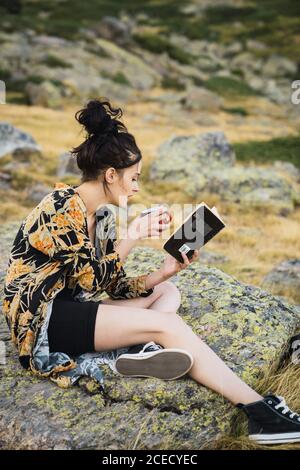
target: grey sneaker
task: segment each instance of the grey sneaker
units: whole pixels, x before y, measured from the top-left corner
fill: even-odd
[[[141,348],[142,345],[133,346],[128,352],[120,355],[117,359],[115,365],[117,372],[124,376],[141,377],[154,377],[166,380],[172,380],[180,377],[186,374],[192,367],[194,360],[191,354],[183,349],[171,348],[164,349],[163,347],[151,341],[146,344]],[[134,352],[136,348],[139,352]]]

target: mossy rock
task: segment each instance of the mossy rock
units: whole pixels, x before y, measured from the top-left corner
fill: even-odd
[[[26,449],[200,449],[228,431],[238,411],[221,396],[196,382],[187,375],[174,381],[165,381],[154,378],[128,378],[117,375],[107,366],[102,366],[105,379],[105,394],[97,393],[96,385],[83,380],[69,389],[61,389],[47,379],[40,379],[20,367],[15,347],[11,341],[4,317],[0,314],[0,337],[4,352],[0,366],[0,404],[1,408],[0,429],[1,448]],[[286,349],[290,338],[300,324],[300,306],[291,305],[281,298],[251,285],[244,284],[218,269],[197,262],[171,279],[183,295],[179,313],[186,322],[236,373],[253,387],[264,370],[280,357]],[[135,247],[127,258],[125,269],[129,277],[158,269],[164,258],[164,252],[149,247]],[[1,242],[9,250],[14,234],[10,228],[11,240],[6,229],[2,226],[0,233]]]
[[[158,180],[178,182],[182,182],[188,193],[195,194],[203,189],[207,183],[206,176],[213,170],[218,169],[222,170],[226,168],[231,167],[235,164],[235,154],[231,145],[226,138],[223,132],[210,132],[194,135],[183,135],[181,136],[173,135],[159,146],[157,150],[157,154],[152,164],[149,176],[151,180]]]
[[[300,302],[300,260],[296,258],[293,259],[285,260],[281,262],[277,265],[266,275],[262,282],[262,288],[267,289],[274,294],[280,295],[288,292],[291,296],[296,302]]]
[[[296,178],[291,179],[282,174],[274,168],[246,167],[236,165],[235,147],[229,143],[223,132],[208,132],[203,134],[178,136],[173,135],[158,147],[156,157],[152,163],[150,171],[150,180],[155,180],[156,184],[162,181],[177,183],[188,196],[197,199],[204,192],[217,194],[224,200],[255,208],[267,208],[282,215],[286,215],[295,209],[300,203],[300,189]]]

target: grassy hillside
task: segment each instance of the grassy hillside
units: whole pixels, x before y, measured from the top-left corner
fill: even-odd
[[[149,18],[142,21],[146,24],[160,27],[162,32],[167,36],[170,32],[174,32],[185,35],[191,39],[204,39],[222,42],[230,42],[235,40],[244,41],[250,38],[259,40],[267,44],[271,50],[265,51],[257,51],[257,55],[273,52],[282,54],[294,59],[299,57],[300,4],[298,0],[270,0],[245,2],[245,7],[210,7],[200,16],[193,14],[183,14],[181,10],[185,5],[189,5],[193,2],[182,0],[145,0],[141,2],[137,0],[90,0],[86,3],[79,0],[3,0],[0,9],[0,25],[2,30],[7,31],[18,29],[31,28],[42,34],[56,35],[74,40],[80,36],[80,28],[90,26],[106,15],[118,16],[122,12],[135,16],[139,13],[147,14]]]

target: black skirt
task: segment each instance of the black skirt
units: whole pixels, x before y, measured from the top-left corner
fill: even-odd
[[[99,304],[104,303],[101,301],[94,302],[92,301],[80,302],[73,299],[71,294],[71,290],[66,287],[54,298],[52,310],[48,327],[48,332],[49,352],[64,352],[70,355],[77,355],[88,352],[95,352],[94,338],[96,318]]]

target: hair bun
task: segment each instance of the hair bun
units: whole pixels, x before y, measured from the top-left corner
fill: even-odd
[[[104,135],[110,132],[114,134],[118,134],[119,121],[115,120],[112,116],[122,115],[121,109],[113,109],[108,101],[101,101],[96,99],[88,102],[86,106],[82,109],[76,112],[75,117],[78,122],[83,125],[89,137],[96,135]]]

